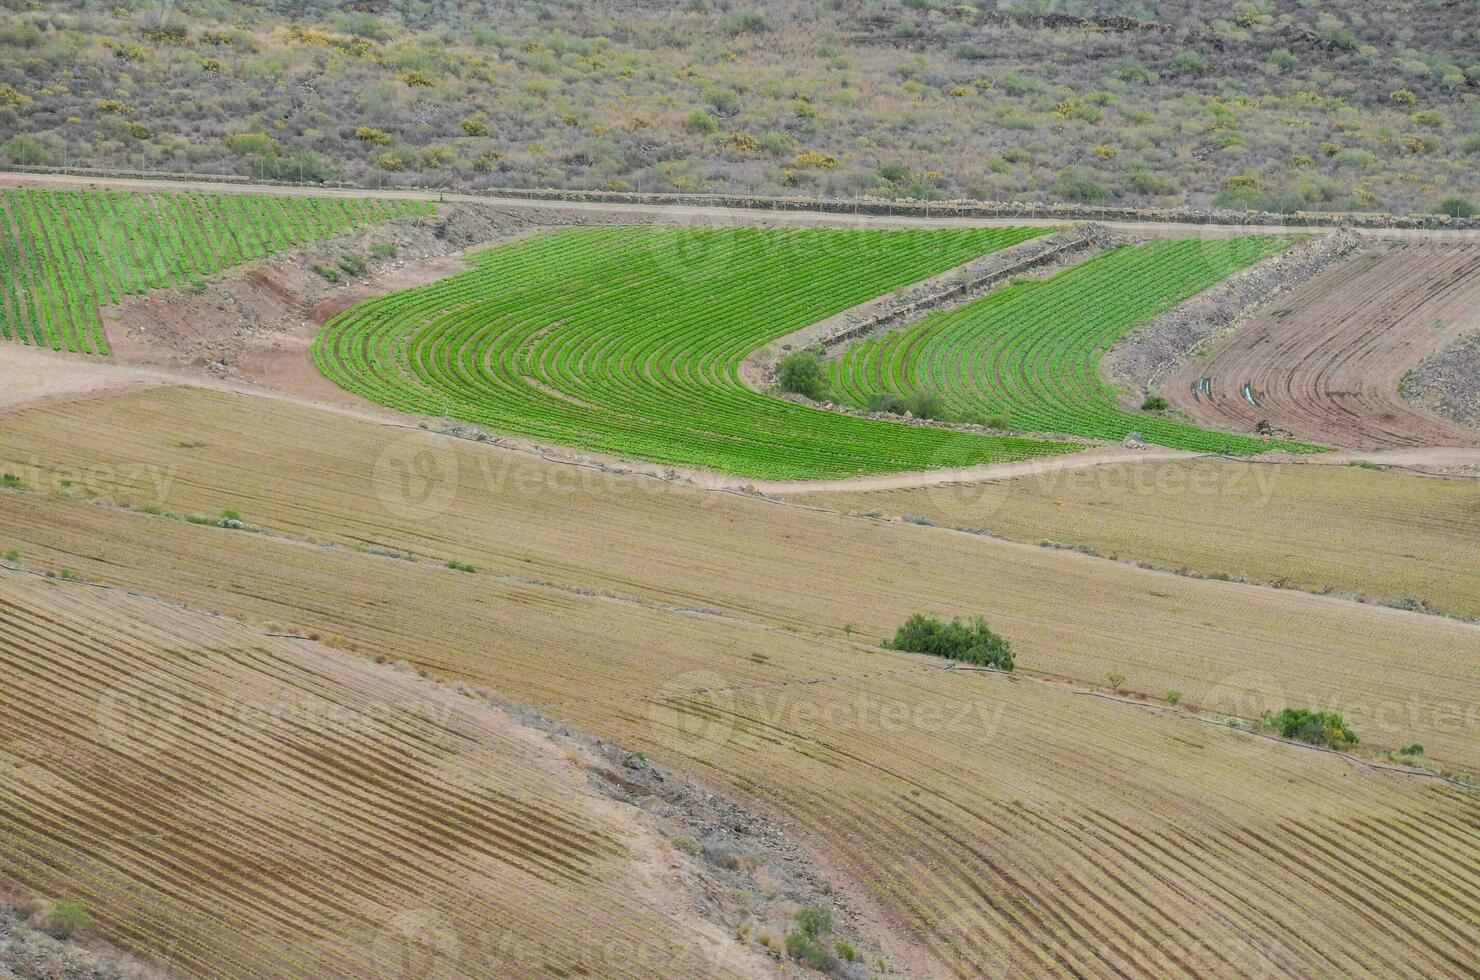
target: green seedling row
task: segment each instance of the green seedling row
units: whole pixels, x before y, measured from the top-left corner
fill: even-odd
[[[890,231],[839,230],[600,228],[541,234],[473,256],[473,268],[453,278],[359,304],[324,326],[313,352],[322,372],[349,391],[405,412],[458,419],[501,432],[659,463],[717,470],[753,478],[822,478],[972,465],[1074,451],[1070,444],[917,427],[845,415],[756,393],[740,381],[740,364],[752,352],[838,312],[1041,234],[1043,229],[1010,228]]]
[[[1148,442],[1189,451],[1247,454],[1274,448],[1308,452],[1320,447],[1266,442],[1254,437],[1211,431],[1158,414],[1122,410],[1117,403],[1117,392],[1098,374],[1101,357],[1132,330],[1216,283],[1289,247],[1287,237],[1250,236],[1230,239],[1173,240],[1117,248],[1044,280],[1010,285],[974,302],[926,316],[908,328],[850,346],[830,367],[833,392],[841,401],[864,409],[874,395],[885,392],[907,397],[929,390],[941,396],[949,414],[959,418],[1005,419],[1015,431],[1061,434],[1115,442],[1137,432]]]
[[[432,203],[397,199],[288,197],[187,193],[138,193],[84,190],[37,190],[20,188],[0,192],[0,340],[99,355],[109,352],[99,309],[154,289],[180,288],[203,282],[235,266],[382,222],[433,213]]]

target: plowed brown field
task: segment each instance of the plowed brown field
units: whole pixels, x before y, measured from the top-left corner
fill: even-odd
[[[696,972],[727,972],[721,946],[698,933],[653,902],[634,861],[635,835],[550,745],[499,713],[416,679],[310,643],[295,643],[121,593],[0,570],[0,885],[86,903],[111,941],[184,977],[373,976],[396,978],[572,975],[649,977],[679,963]]]
[[[1193,359],[1165,384],[1164,396],[1200,423],[1249,433],[1263,419],[1300,439],[1359,450],[1414,446],[1480,446],[1480,433],[1454,424],[1404,402],[1397,387],[1405,372],[1466,332],[1480,328],[1480,247],[1412,244],[1384,248],[1347,261],[1302,286],[1232,334],[1208,356]]]

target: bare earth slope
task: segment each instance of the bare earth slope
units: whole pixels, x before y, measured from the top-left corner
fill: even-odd
[[[1465,332],[1480,327],[1480,248],[1407,245],[1357,257],[1310,281],[1234,333],[1207,356],[1190,361],[1164,386],[1167,399],[1201,423],[1250,433],[1261,419],[1294,433],[1294,437],[1358,450],[1413,446],[1478,446],[1480,434],[1408,405],[1398,393],[1399,382],[1409,369]]]
[[[312,633],[365,658],[403,659],[444,679],[467,682],[694,775],[780,820],[836,867],[836,879],[919,951],[881,944],[930,976],[1000,974],[1084,976],[1463,975],[1480,969],[1473,940],[1480,918],[1476,796],[1430,777],[1374,770],[1349,759],[1276,743],[1166,709],[1116,703],[1041,676],[1066,675],[1095,682],[1120,669],[1131,687],[1245,717],[1293,704],[1340,708],[1375,747],[1422,742],[1436,763],[1479,769],[1480,629],[1435,617],[1223,582],[1199,581],[942,530],[869,521],[543,461],[522,453],[359,421],[277,401],[186,390],[163,390],[5,414],[0,431],[0,464],[31,488],[0,491],[0,551],[16,548],[25,567],[103,581],[258,625]],[[876,639],[917,609],[947,615],[982,612],[1015,643],[1023,676],[1011,678],[943,669],[938,661],[880,650]],[[230,506],[261,534],[195,525],[168,514],[215,516]],[[468,917],[513,900],[544,910],[517,881],[465,908]],[[63,703],[81,680],[58,681],[41,699]],[[206,669],[234,661],[205,658],[191,685],[219,683]],[[121,628],[94,616],[81,630],[106,636]],[[588,936],[636,927],[593,920]]]

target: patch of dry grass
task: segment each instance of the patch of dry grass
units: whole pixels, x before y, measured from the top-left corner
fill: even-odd
[[[1027,543],[1050,541],[1067,547],[1084,546],[1101,555],[1214,577],[1240,578],[1305,590],[1352,593],[1376,600],[1416,599],[1439,611],[1469,618],[1480,614],[1480,519],[1475,481],[1326,465],[1275,465],[1208,459],[1192,461],[1122,464],[977,484],[859,493],[825,493],[798,499],[845,512],[923,518],[941,526],[968,528]]]

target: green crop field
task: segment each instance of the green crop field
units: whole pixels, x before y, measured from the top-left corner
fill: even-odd
[[[1306,450],[1317,448],[1210,431],[1164,417],[1119,410],[1115,391],[1097,375],[1100,356],[1134,328],[1234,273],[1286,248],[1289,240],[1271,235],[1222,240],[1176,240],[1118,248],[1042,281],[1014,284],[969,304],[927,316],[909,328],[853,345],[831,367],[834,396],[858,407],[866,407],[871,397],[883,391],[907,397],[924,390],[937,393],[956,417],[1004,416],[1015,431],[1061,433],[1118,442],[1134,431],[1152,443],[1191,451],[1249,453],[1275,448]]]
[[[375,223],[434,210],[425,202],[368,198],[352,199],[192,193],[126,193],[74,190],[57,191],[7,189],[0,193],[0,339],[56,349],[106,355],[108,347],[98,310],[127,296],[155,289],[191,286],[231,267]]]
[[[959,466],[1073,451],[1074,445],[912,427],[828,412],[757,394],[741,383],[738,367],[747,355],[781,337],[852,306],[1042,233],[1042,229],[1012,228],[915,231],[605,228],[546,233],[475,255],[472,270],[444,281],[359,304],[324,327],[313,349],[318,366],[334,382],[371,400],[412,413],[445,416],[528,437],[674,465],[706,467],[753,478],[810,478]]]

